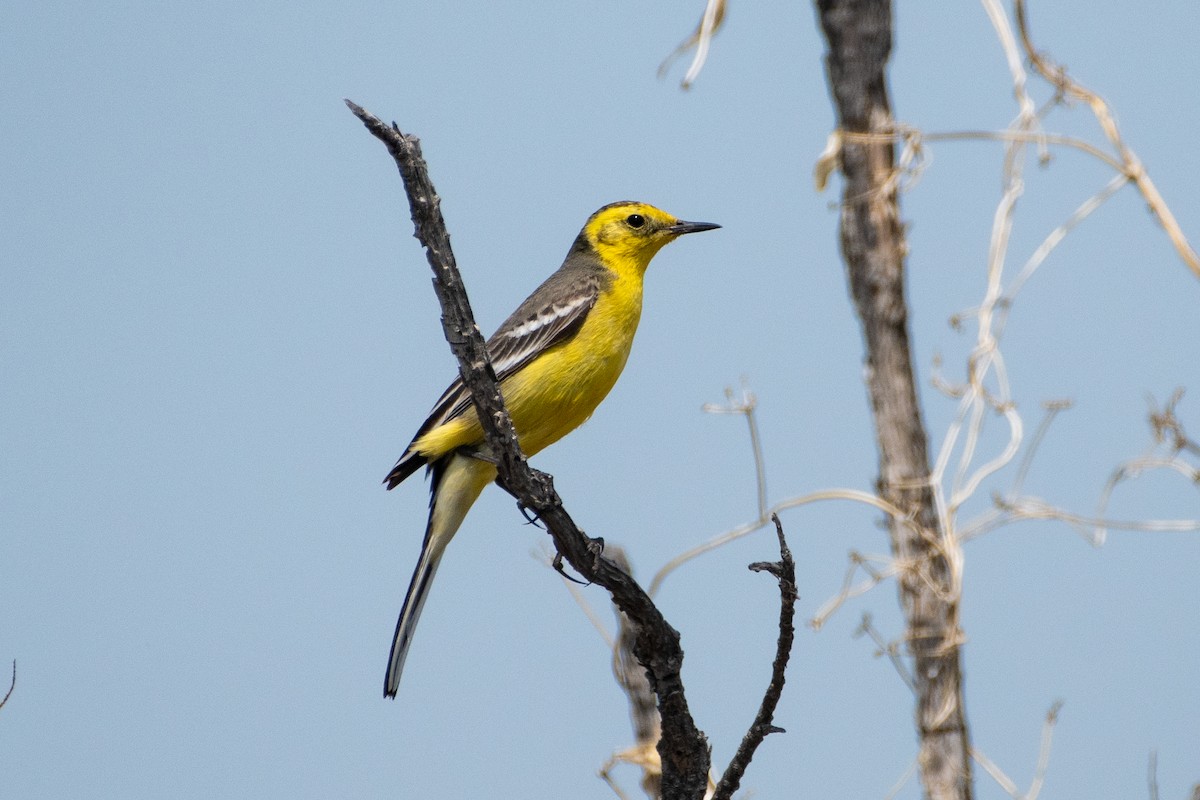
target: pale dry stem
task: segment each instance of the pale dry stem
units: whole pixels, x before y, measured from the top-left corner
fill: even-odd
[[[972,747],[972,756],[1007,794],[1015,800],[1036,800],[1044,784],[1053,740],[1053,734],[1063,703],[1057,700],[1047,712],[1043,723],[1038,756],[1033,777],[1029,788],[1023,793],[1014,781],[979,748]]]
[[[1080,84],[1069,76],[1065,68],[1055,63],[1044,53],[1037,50],[1032,43],[1024,0],[1014,0],[1015,15],[1024,53],[1037,72],[1063,96],[1080,100],[1088,105],[1106,137],[1121,159],[1123,175],[1134,182],[1154,215],[1166,232],[1181,259],[1200,278],[1200,258],[1183,233],[1176,219],[1147,173],[1141,161],[1122,138],[1110,107],[1100,96]]]
[[[899,647],[899,643],[895,640],[887,640],[873,625],[871,614],[864,613],[860,625],[854,632],[854,636],[867,635],[877,646],[876,656],[886,656],[901,679],[910,690],[916,693],[916,685],[911,673],[905,664]]]
[[[659,66],[658,73],[660,79],[664,77],[672,64],[680,57],[694,48],[693,59],[680,85],[682,89],[687,90],[691,88],[706,62],[712,39],[723,24],[726,10],[726,0],[707,0],[701,19],[694,32],[670,53]]]

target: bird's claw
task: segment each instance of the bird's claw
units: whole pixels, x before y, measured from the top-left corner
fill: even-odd
[[[522,503],[519,500],[517,504],[520,512],[527,522],[527,523],[535,526],[544,529],[537,514]]]
[[[566,573],[564,566],[564,560],[561,553],[556,552],[552,561],[552,566],[564,579],[582,586],[587,586],[591,585],[591,581],[585,581],[574,577]]]

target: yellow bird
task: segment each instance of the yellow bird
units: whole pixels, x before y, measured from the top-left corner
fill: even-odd
[[[560,268],[529,296],[486,343],[523,452],[530,457],[584,423],[612,388],[627,361],[641,313],[644,273],[656,252],[681,235],[719,228],[717,224],[682,221],[649,204],[622,201],[604,206],[589,217]],[[483,488],[497,477],[469,391],[457,380],[445,391],[385,481],[390,490],[425,464],[431,476],[431,507],[422,548],[395,631],[385,681],[385,697],[395,697],[412,636],[443,553]]]

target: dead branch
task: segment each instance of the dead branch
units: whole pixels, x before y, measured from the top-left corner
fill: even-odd
[[[613,671],[615,679],[626,695],[629,705],[631,722],[634,730],[635,745],[613,755],[600,772],[602,778],[620,795],[620,790],[609,776],[609,771],[618,762],[629,763],[642,768],[641,787],[650,800],[656,800],[661,796],[662,766],[656,747],[661,735],[661,724],[653,693],[644,668],[639,664],[633,654],[636,637],[636,628],[626,614],[615,608],[618,624],[617,634],[613,649]],[[633,573],[623,548],[609,547],[608,556],[628,573]]]
[[[1200,258],[1187,240],[1180,226],[1135,153],[1123,140],[1116,123],[1115,116],[1105,100],[1070,77],[1064,67],[1053,62],[1048,55],[1033,46],[1024,0],[1015,0],[1014,7],[1017,26],[1023,51],[1035,70],[1063,96],[1080,100],[1088,105],[1105,135],[1121,159],[1123,172],[1137,187],[1154,215],[1168,235],[1179,256],[1196,275],[1200,278]]]
[[[14,659],[12,663],[12,671],[10,681],[10,685],[2,700],[0,698],[0,708],[2,708],[8,701],[12,694],[15,687],[16,669],[16,660]]]
[[[658,76],[661,80],[675,61],[692,48],[696,50],[692,62],[680,84],[680,89],[689,90],[698,76],[706,60],[712,40],[723,24],[726,11],[726,0],[707,0],[705,9],[695,31],[671,52],[659,66]]]
[[[615,604],[636,625],[635,657],[646,667],[662,721],[662,735],[657,749],[663,764],[662,798],[702,799],[708,782],[709,762],[707,738],[696,726],[689,711],[680,672],[683,656],[679,634],[669,625],[647,595],[631,577],[602,555],[603,541],[591,539],[576,527],[555,491],[550,475],[531,469],[522,454],[492,368],[483,337],[475,323],[463,284],[457,269],[437,197],[416,137],[402,133],[394,123],[390,126],[349,100],[346,105],[388,149],[399,169],[406,189],[417,238],[421,241],[434,274],[434,287],[441,306],[444,332],[458,363],[463,381],[470,391],[499,473],[497,483],[540,519],[554,540],[557,550],[581,576],[609,591]]]
[[[904,236],[899,216],[895,154],[892,144],[843,140],[840,150],[840,167],[845,180],[841,210],[841,248],[866,347],[867,379],[879,450],[879,495],[904,513],[888,519],[893,556],[902,563],[920,567],[900,574],[900,597],[906,620],[906,638],[913,657],[917,700],[916,720],[920,745],[918,761],[926,794],[935,800],[965,800],[972,796],[970,748],[963,704],[958,619],[953,567],[947,557],[930,478],[927,437],[918,403],[908,333],[907,308],[904,292]],[[839,129],[850,134],[890,133],[894,128],[886,82],[886,67],[893,41],[890,0],[816,0],[820,24],[828,44],[826,67]]]
[[[797,590],[795,579],[795,564],[785,538],[782,525],[777,515],[772,515],[778,538],[781,557],[779,562],[755,562],[748,567],[754,571],[765,571],[775,576],[779,583],[781,602],[777,648],[769,684],[755,719],[718,784],[712,800],[728,800],[739,787],[741,779],[757,748],[769,733],[785,732],[772,724],[773,716],[783,689],[786,669],[795,637],[794,619]]]

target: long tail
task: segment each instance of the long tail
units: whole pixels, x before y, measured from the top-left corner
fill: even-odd
[[[444,549],[437,551],[429,546],[430,537],[427,532],[425,545],[415,569],[395,631],[385,681],[384,697],[395,697],[409,647],[443,553]]]
[[[484,487],[496,477],[495,467],[488,463],[456,452],[434,466],[431,508],[421,554],[413,574],[396,627],[386,674],[384,692],[385,697],[395,697],[409,647],[435,575],[446,547],[461,525],[464,518]]]

